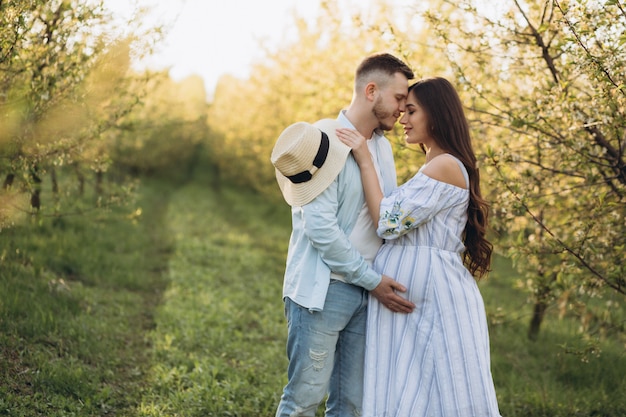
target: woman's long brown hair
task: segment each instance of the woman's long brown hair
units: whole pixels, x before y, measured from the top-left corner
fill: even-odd
[[[463,238],[465,249],[463,256],[465,265],[473,276],[480,278],[489,272],[493,246],[486,238],[486,233],[488,222],[489,205],[482,197],[480,189],[480,177],[475,155],[472,145],[469,127],[459,95],[449,81],[440,77],[419,80],[409,88],[409,95],[412,94],[427,114],[433,138],[444,151],[458,158],[464,165],[469,175],[469,187],[470,195],[468,209],[468,218],[465,228]]]

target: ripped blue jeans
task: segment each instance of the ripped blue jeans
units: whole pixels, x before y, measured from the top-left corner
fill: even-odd
[[[289,299],[285,299],[285,313],[288,323],[287,355],[289,360],[288,373],[288,382],[283,391],[276,417],[313,417],[318,407],[328,393],[325,416],[335,417],[360,416],[363,391],[363,366],[365,346],[366,312],[368,292],[363,288],[332,280],[328,290],[323,311],[312,312]]]

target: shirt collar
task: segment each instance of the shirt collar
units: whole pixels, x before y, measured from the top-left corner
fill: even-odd
[[[343,126],[349,128],[356,129],[352,123],[346,116],[345,114],[346,110],[345,109],[340,111],[338,116],[337,119],[341,124]],[[380,129],[376,128],[378,129],[375,129],[371,138],[372,139],[378,139],[384,136],[384,132]]]

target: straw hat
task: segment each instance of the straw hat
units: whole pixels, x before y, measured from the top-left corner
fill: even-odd
[[[290,206],[301,206],[310,202],[331,184],[344,166],[350,148],[344,144],[336,137],[335,129],[340,126],[336,120],[330,119],[325,119],[312,124],[304,122],[297,122],[287,127],[280,135],[276,142],[271,155],[271,161],[276,169],[276,178],[284,198]]]

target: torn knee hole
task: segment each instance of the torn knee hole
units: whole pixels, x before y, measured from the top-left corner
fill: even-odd
[[[313,363],[313,369],[317,371],[319,371],[323,369],[325,365],[326,361],[328,357],[328,351],[318,351],[310,350],[309,353],[309,357],[312,359]]]

